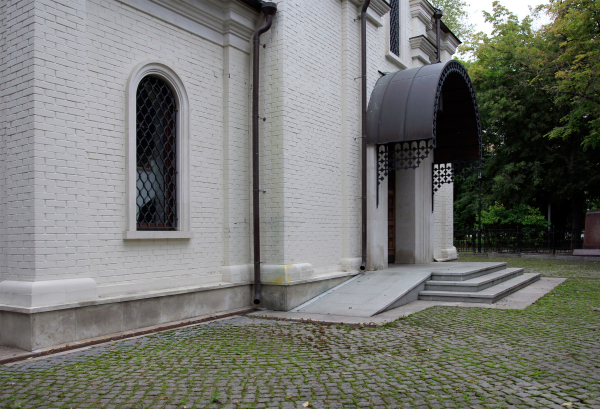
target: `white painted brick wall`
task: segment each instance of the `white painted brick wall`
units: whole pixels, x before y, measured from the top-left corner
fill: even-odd
[[[251,191],[252,175],[250,171],[250,162],[252,145],[249,134],[250,102],[249,74],[250,68],[250,60],[248,54],[232,47],[225,47],[223,53],[224,57],[223,64],[223,93],[224,103],[222,156],[223,154],[223,178],[222,182],[223,192],[223,256],[222,265],[227,266],[249,264],[251,259],[251,246],[250,236],[252,220],[251,209]]]
[[[360,20],[355,20],[361,8],[350,1],[325,0],[316,4],[299,0],[278,2],[278,12],[272,32],[264,36],[267,46],[261,66],[262,71],[271,73],[272,83],[262,80],[262,113],[269,118],[261,127],[263,136],[261,176],[268,193],[263,195],[262,224],[264,262],[270,264],[310,263],[316,268],[335,266],[342,257],[360,257],[361,205],[360,140],[361,132],[360,76]],[[387,31],[369,22],[367,26],[368,44],[368,95],[381,75],[377,71],[396,71],[397,67],[385,59]],[[409,18],[407,0],[403,18]],[[408,35],[404,39],[408,45]]]
[[[185,283],[201,284],[221,281],[220,270],[223,260],[223,146],[223,47],[215,44],[114,1],[88,1],[88,64],[90,93],[88,131],[92,137],[88,152],[88,175],[90,187],[89,225],[94,237],[88,255],[88,272],[101,286],[129,282],[160,280],[163,286]],[[173,69],[184,82],[190,101],[190,124],[191,230],[195,232],[195,238],[189,241],[152,241],[124,242],[122,236],[125,229],[125,135],[124,122],[126,81],[133,67],[144,61],[162,62]],[[232,136],[241,139],[241,150],[246,144],[247,122],[240,120],[241,112],[245,113],[247,92],[240,96],[240,102],[231,101],[229,109],[237,123],[232,127],[242,130]],[[231,62],[233,69],[233,87],[248,81],[234,55]],[[239,153],[239,146],[229,152],[233,160],[241,159],[242,166],[248,167],[247,155]],[[247,190],[244,180],[234,181],[240,174],[233,169],[234,184],[245,198]],[[242,230],[237,233],[247,237],[247,233]]]
[[[87,83],[86,60],[86,0],[37,0],[35,11],[35,40],[34,44],[35,66],[34,70],[35,92],[35,129],[34,144],[35,166],[35,256],[36,280],[41,280],[81,276],[86,273],[86,255],[87,247],[86,218],[88,185],[86,175],[86,93]]]
[[[252,251],[251,218],[250,55],[235,48],[223,47],[115,0],[35,0],[16,2],[2,1],[2,141],[0,145],[2,207],[0,279],[52,279],[90,277],[96,280],[101,294],[108,295],[134,285],[137,290],[220,282],[222,266],[250,264]],[[360,143],[360,21],[354,21],[361,9],[350,0],[281,0],[272,31],[262,36],[261,61],[261,117],[261,158],[262,220],[263,262],[270,264],[310,263],[316,268],[336,267],[344,257],[360,257]],[[190,99],[191,229],[196,234],[192,240],[123,241],[123,232],[126,228],[126,182],[125,86],[132,69],[144,61],[162,62],[173,69],[183,81]],[[368,22],[368,95],[380,76],[379,71],[396,71],[398,67],[385,59],[387,30]],[[402,0],[402,22],[410,22],[408,0]],[[403,30],[402,45],[408,47],[409,29]]]
[[[0,48],[0,192],[0,280],[25,280],[32,279],[35,273],[34,262],[33,220],[34,194],[33,176],[34,172],[33,149],[34,125],[32,88],[34,76],[33,71],[34,1],[5,0],[0,3],[0,29],[1,35]]]

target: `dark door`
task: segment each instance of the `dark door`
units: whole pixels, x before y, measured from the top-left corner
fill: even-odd
[[[395,231],[396,233],[395,226],[396,213],[395,210],[395,196],[396,190],[395,175],[395,171],[392,170],[388,177],[388,263],[395,263]]]

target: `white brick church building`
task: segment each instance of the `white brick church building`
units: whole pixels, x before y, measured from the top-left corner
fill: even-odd
[[[0,98],[0,344],[30,350],[253,305],[254,294],[254,191],[259,195],[261,306],[286,311],[357,274],[362,261],[362,162],[361,49],[361,11],[365,0],[278,0],[270,29],[260,36],[258,105],[260,186],[253,186],[253,35],[266,21],[259,0],[1,0],[0,5]],[[440,185],[433,196],[432,175],[437,148],[430,146],[416,169],[381,171],[382,142],[369,132],[366,171],[366,270],[385,269],[389,262],[418,263],[457,258],[452,243],[452,183]],[[414,84],[437,57],[435,9],[425,0],[372,0],[366,12],[366,91],[371,100],[376,94],[376,83],[391,87],[402,82],[401,72],[415,73]],[[438,67],[446,66],[460,42],[441,22]],[[441,96],[427,94],[441,113]],[[424,109],[411,115],[432,117],[432,110]],[[371,101],[369,112],[375,112],[386,107]],[[386,122],[370,118],[369,130]],[[427,139],[411,136],[407,125],[405,141]]]

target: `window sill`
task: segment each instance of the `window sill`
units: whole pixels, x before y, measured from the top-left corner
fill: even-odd
[[[194,237],[194,233],[190,231],[124,231],[124,240],[149,240],[174,239],[191,239]]]
[[[407,65],[403,63],[399,57],[392,53],[388,51],[386,54],[386,59],[391,62],[402,70],[407,69]]]

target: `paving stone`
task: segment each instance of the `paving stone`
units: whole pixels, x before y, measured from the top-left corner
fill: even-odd
[[[305,401],[317,408],[396,407],[452,408],[559,407],[566,402],[573,402],[573,408],[600,407],[600,336],[600,314],[592,309],[600,307],[600,263],[589,263],[581,267],[545,272],[549,275],[566,272],[570,279],[524,310],[448,307],[433,307],[387,325],[371,328],[275,321],[243,317],[169,331],[151,336],[121,341],[67,354],[0,367],[0,408],[21,407],[87,407],[234,408],[302,408]]]

